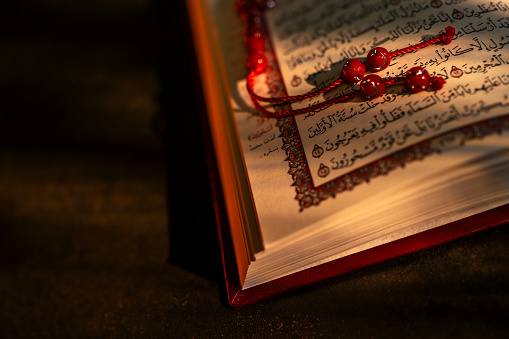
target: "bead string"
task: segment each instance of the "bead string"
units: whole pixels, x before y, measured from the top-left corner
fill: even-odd
[[[325,101],[305,108],[299,109],[293,109],[284,111],[280,111],[272,112],[268,110],[261,106],[257,100],[251,96],[252,101],[256,109],[262,113],[266,116],[270,118],[277,118],[295,115],[307,113],[319,110],[337,103],[345,101],[353,98],[362,92],[359,90],[355,90],[351,92]],[[255,76],[252,72],[248,75],[247,83],[248,88],[254,86],[254,80]]]
[[[445,32],[440,33],[437,37],[431,39],[415,45],[391,52],[389,56],[393,57],[401,55],[418,50],[418,49],[426,47],[430,45],[435,44],[442,42],[446,45],[450,44],[455,35],[455,31],[454,27],[448,26],[445,28]]]
[[[329,91],[337,86],[342,83],[343,79],[339,78],[333,82],[329,85],[319,90],[305,94],[300,95],[277,97],[278,98],[268,97],[264,97],[257,95],[254,91],[254,79],[258,73],[255,72],[250,72],[248,75],[248,82],[251,78],[251,84],[247,86],[248,91],[252,98],[253,98],[257,101],[273,103],[285,103],[307,99],[314,97]]]
[[[317,111],[323,108],[361,96],[365,99],[371,100],[384,94],[385,86],[400,83],[405,83],[406,87],[415,93],[426,90],[428,87],[434,91],[441,89],[445,83],[444,79],[440,77],[430,77],[427,71],[420,67],[414,67],[408,71],[405,77],[394,77],[382,79],[381,77],[375,74],[371,74],[363,78],[360,84],[360,89],[356,90],[311,106],[300,109],[271,112],[263,107],[254,99],[253,103],[257,109],[266,116],[270,118],[279,118]],[[248,77],[249,86],[253,86],[254,77],[250,74]]]
[[[442,42],[447,45],[450,44],[455,33],[455,29],[449,26],[445,29],[446,31],[431,39],[421,43],[397,50],[390,53],[386,52],[386,60],[384,64],[386,67],[380,68],[373,67],[368,61],[362,64],[366,70],[371,68],[375,71],[379,71],[385,69],[390,62],[391,58],[397,56],[412,52],[430,45]],[[302,95],[286,96],[274,98],[272,97],[263,97],[256,94],[252,85],[248,86],[248,90],[252,98],[253,98],[257,101],[272,103],[286,103],[294,101],[298,101],[311,98],[327,92],[341,84],[344,80],[350,83],[355,83],[356,81],[349,81],[340,77],[329,85],[319,90]],[[385,49],[378,47],[371,50],[368,56],[374,51],[380,53],[384,53]],[[248,76],[253,78],[260,72],[252,69]],[[348,68],[347,64],[346,71]]]
[[[445,83],[444,79],[437,77],[429,77],[428,72],[419,67],[410,69],[405,78],[401,77],[382,79],[377,75],[374,79],[371,74],[365,78],[363,77],[367,70],[375,72],[381,71],[389,66],[391,58],[415,51],[433,44],[441,43],[450,44],[455,34],[455,29],[449,26],[437,36],[426,41],[391,52],[382,47],[375,47],[367,54],[367,60],[364,64],[357,59],[347,60],[343,67],[341,76],[329,85],[316,91],[300,95],[276,97],[263,97],[254,93],[254,84],[256,76],[266,71],[268,67],[268,62],[265,56],[265,40],[263,36],[264,29],[261,17],[263,11],[274,6],[274,0],[268,0],[264,3],[254,0],[237,0],[237,9],[244,21],[244,28],[245,38],[249,51],[247,66],[250,71],[247,80],[247,89],[253,103],[258,110],[268,117],[281,117],[313,112],[360,95],[369,100],[382,95],[386,85],[398,82],[406,82],[407,87],[416,92],[429,88],[436,90],[441,89]],[[372,83],[376,83],[378,96],[368,95],[361,89],[300,109],[272,112],[261,106],[259,102],[265,102],[273,104],[282,104],[312,98],[336,88],[344,81],[353,84],[368,77]],[[425,74],[425,82],[419,80],[418,91],[407,79],[411,73]],[[409,79],[416,79],[411,75]]]

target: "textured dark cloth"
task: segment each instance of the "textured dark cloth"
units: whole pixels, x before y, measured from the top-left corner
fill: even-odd
[[[509,229],[502,227],[415,254],[393,260],[237,310],[226,306],[219,253],[201,141],[196,135],[199,100],[194,81],[195,69],[186,52],[189,48],[182,9],[176,1],[93,1],[45,1],[3,1],[0,17],[0,338],[59,337],[268,337],[272,335],[286,337],[501,337],[508,334],[509,292]],[[175,94],[174,82],[187,88],[188,95]]]

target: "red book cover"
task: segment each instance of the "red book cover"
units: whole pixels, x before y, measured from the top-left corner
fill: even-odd
[[[253,303],[311,284],[388,260],[438,245],[494,227],[509,223],[509,204],[490,211],[479,214],[424,232],[339,259],[292,274],[249,289],[244,290],[239,287],[239,283],[235,279],[237,273],[232,262],[231,249],[227,248],[231,245],[231,239],[228,234],[228,225],[219,224],[219,231],[228,301],[232,307],[240,307]],[[218,220],[222,219],[218,215]]]

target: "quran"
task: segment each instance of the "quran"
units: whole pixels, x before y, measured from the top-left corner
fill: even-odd
[[[210,139],[211,164],[214,175],[213,185],[229,302],[233,306],[242,306],[302,286],[509,222],[509,45],[509,1],[451,0],[319,0],[268,1],[269,6],[260,15],[266,36],[267,71],[255,77],[254,91],[266,97],[303,94],[325,87],[338,78],[345,63],[354,57],[362,60],[373,47],[381,46],[390,51],[426,40],[450,26],[456,27],[451,44],[430,46],[391,60],[389,67],[377,73],[383,78],[403,76],[415,66],[425,68],[431,76],[446,79],[442,89],[412,93],[402,85],[388,86],[383,95],[372,100],[357,98],[298,115],[270,118],[256,110],[246,88],[246,58],[248,54],[242,20],[232,0],[188,0],[187,6],[206,107],[205,113]],[[359,84],[343,84],[320,96],[291,103],[290,109],[306,108],[356,89]],[[267,105],[267,109],[286,109]]]

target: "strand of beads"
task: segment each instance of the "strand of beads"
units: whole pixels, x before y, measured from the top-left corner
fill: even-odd
[[[378,74],[369,74],[362,79],[358,90],[354,90],[345,94],[319,103],[312,106],[299,109],[295,109],[283,111],[272,112],[263,107],[255,100],[252,100],[256,108],[265,115],[270,118],[278,118],[306,113],[319,110],[329,106],[361,96],[365,99],[370,100],[382,96],[384,93],[386,86],[393,84],[404,83],[407,89],[415,93],[430,89],[434,91],[441,89],[445,83],[444,79],[440,77],[431,77],[427,71],[420,67],[414,67],[408,71],[404,77],[381,78]],[[254,81],[254,77],[248,77],[248,82]]]
[[[273,8],[275,4],[274,0],[237,0],[237,9],[241,16],[244,24],[243,30],[248,52],[246,64],[249,70],[247,82],[247,89],[253,103],[260,112],[269,117],[280,117],[294,115],[316,111],[340,102],[348,100],[360,95],[369,100],[381,96],[384,92],[385,86],[393,83],[404,82],[410,91],[417,92],[427,89],[438,90],[442,88],[445,83],[444,79],[437,77],[430,77],[428,72],[421,68],[413,68],[403,77],[399,77],[383,79],[374,73],[365,77],[366,72],[378,72],[388,68],[393,57],[412,52],[430,45],[439,43],[450,44],[455,34],[455,29],[451,27],[446,27],[445,31],[433,38],[423,42],[391,52],[382,47],[375,47],[368,52],[365,64],[358,59],[351,59],[346,61],[343,66],[340,77],[329,85],[316,91],[299,95],[276,97],[263,97],[254,93],[254,85],[256,76],[267,71],[268,63],[265,53],[266,49],[265,28],[263,24],[263,13],[268,9]],[[310,106],[306,108],[276,112],[272,112],[261,106],[260,101],[278,105],[311,98],[327,92],[339,86],[343,81],[352,84],[360,83],[360,89]]]
[[[362,96],[366,99],[370,100],[383,95],[386,86],[391,84],[404,83],[407,89],[415,93],[423,91],[429,88],[434,91],[441,89],[445,83],[444,79],[440,77],[431,77],[427,71],[421,67],[413,67],[406,73],[405,77],[382,78],[375,74],[371,74],[364,77],[360,83],[360,91]]]
[[[424,42],[391,52],[388,52],[384,47],[376,47],[370,50],[367,55],[366,62],[362,63],[359,59],[351,59],[346,61],[342,69],[342,78],[349,83],[356,83],[362,79],[367,71],[378,72],[386,69],[389,65],[393,57],[409,53],[436,43],[443,43],[446,45],[450,44],[455,34],[455,29],[449,26],[445,28],[445,32],[440,33],[438,36]]]
[[[259,1],[255,0],[237,0],[236,4],[236,8],[243,20],[243,28],[245,41],[248,49],[248,54],[246,64],[248,69],[256,74],[260,74],[266,71],[269,64],[265,55],[266,49],[265,28],[263,22],[263,13],[266,10],[275,6],[274,0]]]

